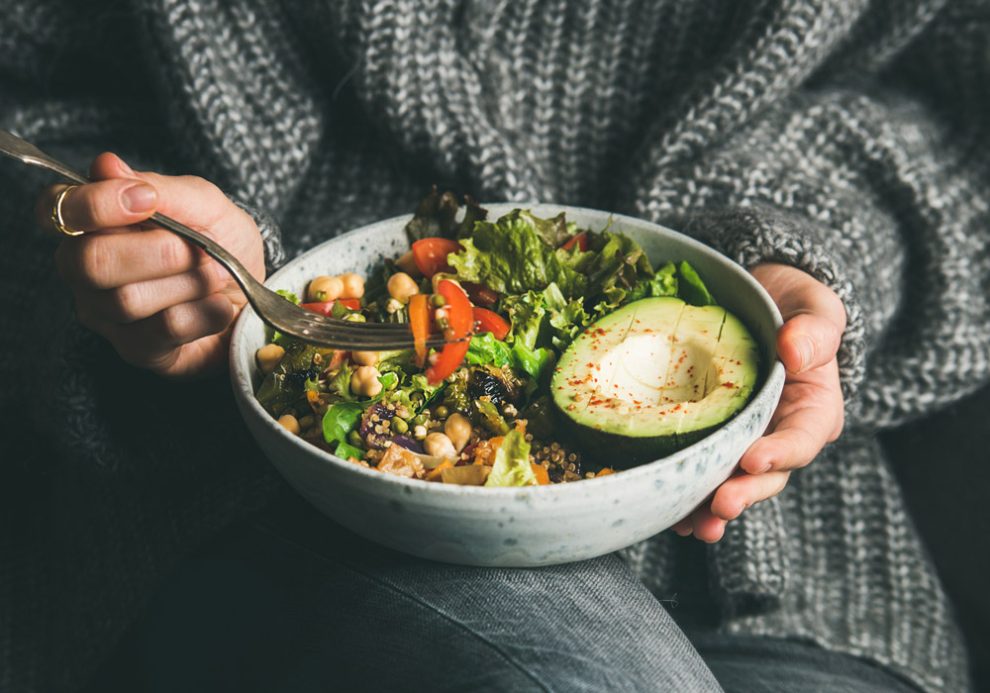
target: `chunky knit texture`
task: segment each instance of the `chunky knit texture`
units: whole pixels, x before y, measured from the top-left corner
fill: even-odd
[[[117,0],[100,12],[71,0],[11,1],[0,19],[0,124],[81,165],[104,148],[119,151],[135,165],[202,174],[281,225],[264,224],[269,261],[276,262],[355,225],[409,210],[433,180],[471,192],[479,199],[541,200],[613,209],[668,223],[709,242],[746,265],[769,259],[795,264],[836,289],[850,316],[840,355],[849,431],[773,500],[749,510],[709,552],[712,584],[729,631],[802,638],[875,661],[930,691],[965,689],[965,659],[947,604],[874,437],[877,431],[932,411],[982,385],[990,375],[987,126],[990,121],[990,3],[978,0],[703,0],[335,1],[291,4],[250,0]],[[29,213],[42,177],[2,164],[4,251],[0,256],[0,435],[0,691],[60,691],[78,686],[113,646],[163,572],[193,546],[284,492],[240,425],[224,379],[170,384],[123,366],[106,345],[74,324],[67,294],[52,277],[52,241],[32,229]],[[663,534],[626,554],[658,596],[671,593],[672,544]]]

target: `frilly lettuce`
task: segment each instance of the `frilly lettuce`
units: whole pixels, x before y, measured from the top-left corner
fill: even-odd
[[[525,439],[524,434],[517,428],[507,433],[497,451],[493,468],[485,483],[486,487],[496,487],[500,486],[517,487],[534,485],[538,483],[529,461],[530,445]]]
[[[531,290],[541,290],[551,283],[556,283],[567,296],[582,296],[587,286],[587,277],[572,266],[565,252],[559,253],[546,236],[556,232],[546,229],[539,230],[531,214],[520,210],[516,210],[493,222],[476,222],[471,237],[461,241],[462,251],[449,255],[448,260],[459,279],[483,284],[502,294],[519,294]]]

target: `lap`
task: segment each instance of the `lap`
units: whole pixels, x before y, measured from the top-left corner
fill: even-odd
[[[182,566],[156,598],[142,624],[136,649],[149,690],[217,691],[437,690],[559,690],[702,691],[754,692],[824,690],[858,693],[901,690],[899,681],[859,660],[798,643],[704,633],[692,642],[618,557],[609,556],[576,564],[537,569],[490,569],[448,565],[415,559],[370,544],[294,503],[241,529]]]
[[[306,512],[303,517],[267,516],[183,567],[158,596],[142,629],[146,678],[160,683],[159,690],[325,691],[330,690],[668,690],[719,691],[717,682],[669,615],[615,555],[581,563],[541,569],[490,569],[448,565],[411,558],[370,544]],[[319,529],[311,532],[299,523],[303,518]]]

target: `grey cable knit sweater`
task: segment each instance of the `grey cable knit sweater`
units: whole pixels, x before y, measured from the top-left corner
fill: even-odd
[[[745,264],[771,259],[798,265],[835,289],[846,304],[850,322],[840,351],[849,429],[776,499],[750,509],[708,553],[713,588],[729,631],[801,638],[875,661],[930,691],[965,689],[965,657],[945,598],[909,519],[874,433],[960,398],[990,377],[989,164],[990,2],[975,0],[587,0],[264,2],[260,0],[119,0],[96,5],[65,0],[10,0],[0,16],[0,123],[81,166],[102,149],[115,149],[136,165],[208,176],[238,199],[270,213],[283,230],[263,224],[272,261],[365,222],[409,210],[432,180],[470,191],[479,199],[542,200],[613,209],[668,223],[707,241]],[[0,266],[0,691],[68,691],[85,680],[123,631],[162,573],[195,544],[285,492],[245,435],[223,379],[167,383],[122,365],[106,344],[74,325],[67,293],[53,278],[51,241],[31,228],[31,202],[44,179],[12,164],[0,164],[4,250]],[[664,594],[675,556],[663,535],[629,551],[628,558],[658,594]]]

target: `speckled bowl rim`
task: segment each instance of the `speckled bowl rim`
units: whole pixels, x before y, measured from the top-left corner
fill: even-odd
[[[401,487],[409,486],[443,496],[476,496],[494,499],[525,494],[534,498],[545,498],[555,494],[583,493],[591,483],[603,485],[633,482],[641,477],[648,477],[659,466],[676,464],[690,458],[697,449],[707,445],[719,445],[722,439],[733,435],[734,427],[744,420],[743,413],[758,407],[776,408],[779,395],[771,402],[785,377],[784,367],[776,357],[756,394],[730,421],[708,436],[668,456],[599,478],[581,480],[580,484],[572,483],[517,487],[487,487],[444,484],[386,474],[354,464],[323,450],[288,432],[264,410],[255,397],[252,378],[253,359],[248,359],[248,363],[239,362],[236,356],[244,339],[245,324],[256,314],[248,304],[236,321],[229,347],[229,366],[234,394],[256,418],[301,451],[350,473]],[[480,205],[489,209],[508,207],[515,208],[554,207],[568,214],[572,212],[609,216],[614,219],[636,225],[646,224],[651,231],[716,258],[730,270],[738,274],[760,300],[762,307],[771,314],[774,326],[778,329],[783,323],[779,310],[767,292],[745,268],[709,246],[679,232],[643,219],[596,209],[541,202],[499,203],[491,202]],[[322,252],[325,247],[346,242],[376,227],[391,227],[406,223],[413,215],[405,214],[373,222],[331,238],[294,258],[266,279],[265,285],[276,288],[292,266]],[[776,354],[775,344],[767,345],[769,353]]]

